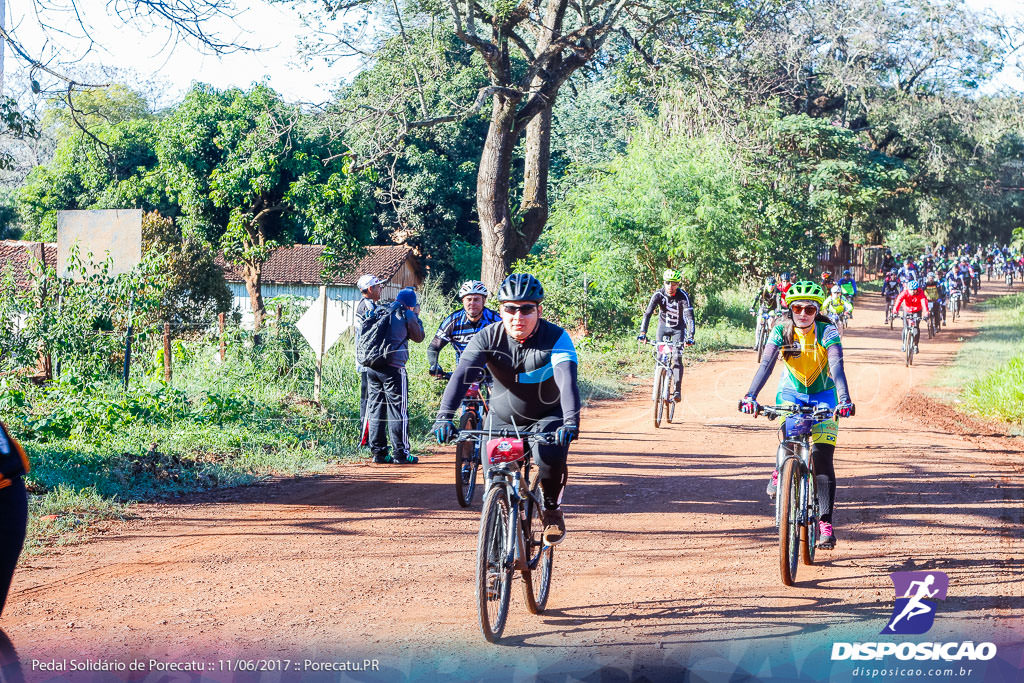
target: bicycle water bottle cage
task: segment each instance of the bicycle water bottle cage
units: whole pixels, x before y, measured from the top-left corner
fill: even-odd
[[[784,435],[785,439],[807,436],[811,434],[812,428],[814,421],[809,417],[801,415],[791,415],[786,417],[783,425]]]
[[[518,438],[502,437],[501,438],[491,439],[487,442],[486,448],[488,461],[491,465],[521,461],[525,456],[524,440]]]

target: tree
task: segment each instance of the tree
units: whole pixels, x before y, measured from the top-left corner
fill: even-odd
[[[144,214],[142,225],[143,247],[145,252],[155,252],[161,255],[162,270],[165,276],[165,285],[162,291],[159,312],[163,319],[179,325],[209,324],[214,314],[230,311],[232,298],[221,268],[215,263],[214,254],[204,243],[194,237],[184,237],[172,219],[164,217],[154,211]]]
[[[371,157],[389,154],[396,142],[413,130],[452,121],[481,110],[489,99],[489,124],[477,176],[476,199],[483,249],[482,280],[495,289],[514,261],[527,255],[546,224],[549,209],[548,186],[551,151],[552,109],[563,86],[572,75],[599,55],[613,35],[641,50],[658,35],[671,32],[674,39],[689,40],[698,33],[729,27],[743,8],[737,0],[692,0],[686,3],[606,0],[578,3],[561,0],[532,3],[486,2],[479,0],[451,0],[448,19],[457,37],[477,52],[485,65],[489,84],[478,91],[474,103],[452,113],[415,110],[411,117],[406,102],[416,102],[424,84],[436,79],[411,53],[408,57],[407,78],[397,84],[393,95],[373,110],[349,111],[351,121],[363,121],[377,147],[364,151]],[[412,18],[404,17],[397,3],[392,3],[395,33],[405,36],[409,20],[433,26],[441,20],[439,5],[411,5]],[[524,185],[517,209],[513,209],[512,177],[517,148],[521,141]],[[374,7],[372,2],[328,2],[327,11],[333,18],[354,8]],[[350,35],[342,34],[339,42],[353,47]]]
[[[372,207],[363,189],[364,176],[353,172],[343,147],[297,109],[284,103],[268,86],[258,85],[248,91],[234,89],[223,91],[197,85],[162,124],[158,153],[171,193],[180,207],[185,233],[195,232],[220,245],[229,261],[240,264],[259,330],[265,311],[261,291],[262,265],[273,249],[307,237],[328,245],[331,257],[341,260],[367,241]]]

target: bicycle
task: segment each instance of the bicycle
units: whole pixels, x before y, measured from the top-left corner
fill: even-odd
[[[929,339],[933,338],[938,333],[941,328],[941,311],[940,304],[937,300],[930,302],[930,307],[928,315],[928,335]]]
[[[652,390],[652,399],[654,403],[654,427],[660,428],[663,416],[670,425],[673,421],[676,403],[673,396],[674,371],[678,366],[681,376],[684,370],[681,359],[676,357],[676,351],[684,346],[685,342],[653,342],[643,339],[643,343],[655,347],[655,361],[654,378]]]
[[[908,313],[903,315],[904,327],[903,325],[902,339],[905,356],[905,365],[908,367],[913,365],[913,357],[916,351],[920,337],[920,325],[921,315],[918,313]]]
[[[515,573],[519,572],[527,608],[533,614],[543,614],[550,594],[554,548],[544,542],[542,513],[543,505],[538,476],[531,477],[532,458],[526,457],[525,439],[554,443],[555,432],[515,432],[505,429],[496,433],[480,430],[466,430],[459,433],[457,441],[487,437],[486,450],[489,466],[486,472],[486,486],[477,543],[475,595],[478,611],[479,626],[486,641],[494,643],[501,638],[508,616],[512,581]]]
[[[973,289],[975,295],[978,295],[980,291],[981,280],[980,273],[976,273],[972,278]]]
[[[994,268],[992,263],[986,263],[987,280],[989,281],[993,280]]]
[[[772,328],[772,322],[777,316],[781,314],[779,310],[773,311],[769,311],[766,306],[761,305],[756,315],[757,319],[755,335],[756,339],[755,348],[757,352],[757,362],[760,363]]]
[[[887,296],[886,303],[885,320],[885,324],[889,325],[891,330],[893,327],[893,322],[895,318],[895,313],[893,309],[893,305],[895,298],[888,298]]]
[[[455,472],[455,485],[457,500],[460,507],[469,507],[472,503],[476,487],[477,473],[481,466],[480,445],[478,441],[469,442],[456,443]],[[487,389],[488,385],[486,381],[479,381],[471,384],[461,402],[461,414],[458,425],[459,430],[475,430],[479,425],[483,417],[489,410],[487,402]],[[451,373],[442,373],[434,376],[447,381],[451,378]]]
[[[1012,287],[1014,278],[1014,269],[1009,266],[1004,266],[1004,273],[1005,283],[1008,287]]]
[[[950,291],[949,312],[954,323],[960,315],[961,307],[961,293],[957,290]]]
[[[777,494],[775,498],[775,521],[779,531],[780,571],[783,584],[790,587],[794,584],[800,560],[805,565],[813,565],[818,534],[819,511],[814,469],[811,457],[811,439],[813,423],[828,419],[838,419],[838,413],[830,408],[790,404],[767,406],[755,404],[754,416],[765,415],[770,421],[780,417],[800,416],[792,422],[787,418],[780,427],[780,445],[776,454],[776,465],[779,473]]]

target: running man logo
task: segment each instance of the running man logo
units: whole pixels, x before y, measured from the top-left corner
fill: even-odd
[[[949,581],[947,575],[940,571],[896,572],[889,574],[894,584],[896,600],[892,615],[882,634],[892,634],[913,635],[926,633],[933,625],[936,607],[934,600],[945,600]]]

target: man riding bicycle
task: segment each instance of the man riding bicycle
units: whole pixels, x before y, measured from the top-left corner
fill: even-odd
[[[883,282],[881,290],[881,294],[885,299],[888,305],[896,299],[902,288],[899,278],[899,270],[893,267],[886,276]]]
[[[646,342],[649,323],[655,309],[660,309],[656,341],[684,342],[687,346],[694,344],[695,326],[692,303],[688,294],[680,288],[681,275],[679,271],[669,269],[663,272],[664,287],[653,294],[645,312],[637,339]],[[674,357],[674,384],[673,399],[678,402],[681,398],[682,364],[681,358],[682,352],[677,346]]]
[[[739,403],[740,412],[754,414],[757,410],[756,397],[771,376],[780,353],[786,369],[781,377],[776,398],[776,404],[794,404],[836,410],[841,417],[851,417],[855,411],[849,392],[843,365],[842,347],[838,331],[831,321],[819,314],[825,298],[825,290],[812,281],[801,281],[792,286],[788,298],[789,310],[783,321],[774,327],[759,367],[745,397]],[[836,538],[832,523],[836,482],[833,459],[837,437],[837,422],[831,418],[813,424],[811,456],[816,477],[820,516],[818,548],[834,549]],[[774,498],[778,484],[778,469],[773,472],[767,488],[768,495]]]
[[[941,325],[946,326],[946,292],[944,286],[937,279],[936,273],[930,271],[926,277],[926,281],[924,287],[924,292],[931,303],[930,314],[935,315],[935,307],[938,307],[938,319],[941,320]]]
[[[899,271],[898,275],[901,283],[905,284],[910,281],[919,279],[919,270],[913,261],[913,259],[908,257],[905,261],[903,266]]]
[[[842,290],[844,296],[852,303],[853,298],[857,295],[857,285],[851,271],[848,269],[843,271],[842,277],[838,280],[837,284]]]
[[[505,279],[499,290],[501,325],[489,325],[474,336],[464,351],[446,387],[432,431],[440,444],[450,441],[457,433],[453,418],[470,384],[489,372],[493,381],[488,414],[482,429],[497,432],[508,430],[556,432],[555,444],[530,442],[528,446],[538,470],[545,508],[542,514],[545,542],[552,545],[561,542],[566,534],[563,514],[559,508],[567,477],[567,457],[569,445],[579,435],[580,397],[577,382],[577,353],[566,330],[541,318],[544,292],[540,282],[530,274],[512,274]]]
[[[500,316],[494,311],[486,307],[486,300],[489,292],[481,281],[469,280],[461,285],[458,296],[463,308],[452,313],[443,320],[426,351],[431,375],[440,376],[445,372],[439,363],[439,354],[446,344],[451,344],[456,354],[456,364],[473,337],[486,326],[500,321]]]
[[[839,285],[834,285],[831,290],[830,295],[824,302],[822,308],[822,312],[839,328],[841,316],[845,313],[852,318],[853,304],[844,296],[843,291]]]
[[[908,313],[915,314],[922,316],[926,315],[929,309],[929,302],[928,298],[921,287],[921,283],[916,280],[913,280],[908,283],[906,288],[901,292],[894,305],[894,315],[898,315],[900,311],[901,307],[905,307]],[[904,328],[910,324],[908,318],[904,315]],[[901,344],[901,351],[906,352],[906,343]],[[919,350],[916,345],[913,352],[917,353]]]

